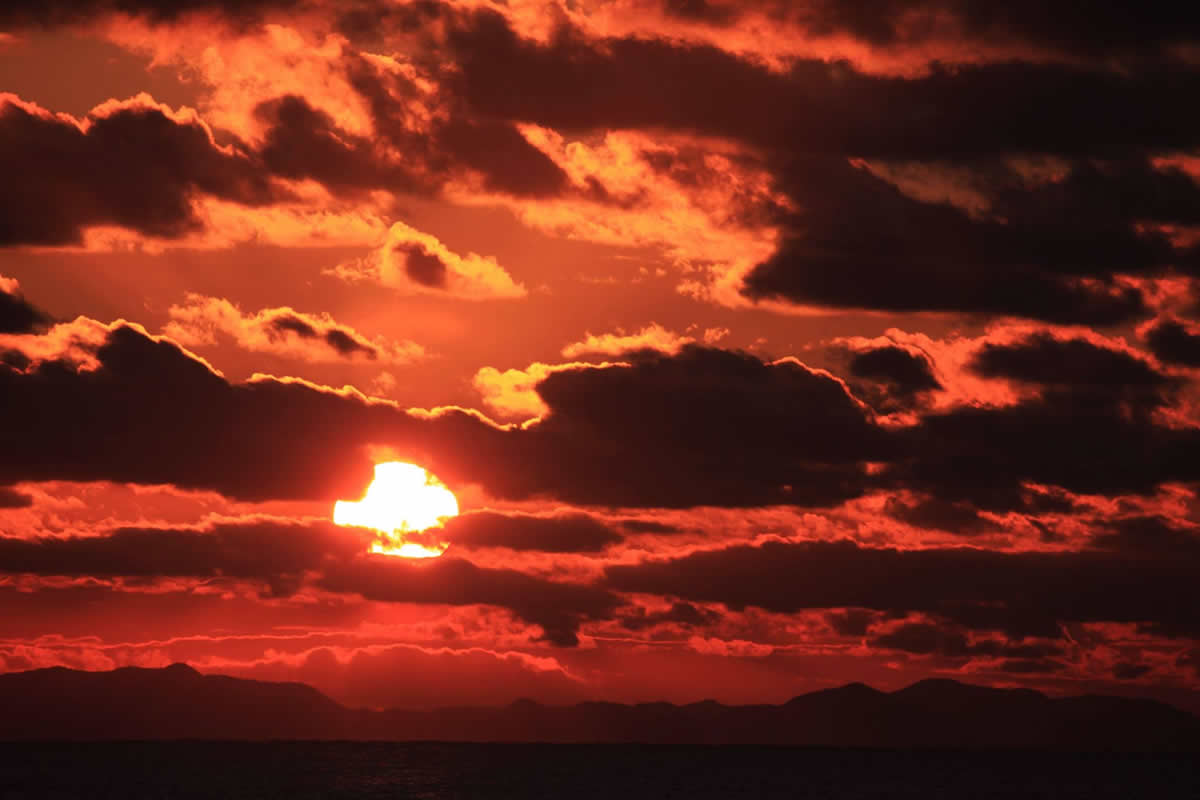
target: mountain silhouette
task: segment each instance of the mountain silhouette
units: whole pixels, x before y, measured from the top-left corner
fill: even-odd
[[[901,748],[1007,748],[1151,751],[1200,751],[1200,718],[1157,701],[1093,695],[1052,698],[1033,690],[992,688],[944,680],[925,680],[889,694],[858,683],[801,695],[781,705],[728,706],[710,700],[681,706],[665,703],[629,705],[591,701],[570,706],[547,706],[526,699],[495,709],[463,707],[426,711],[348,709],[306,684],[256,681],[201,673],[184,664],[158,669],[128,667],[106,672],[83,672],[60,667],[0,675],[0,740],[224,739],[229,740],[296,739],[685,743],[690,744],[750,744]]]

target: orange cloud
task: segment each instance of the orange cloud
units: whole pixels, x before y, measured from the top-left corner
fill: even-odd
[[[536,385],[554,373],[578,368],[591,367],[600,368],[614,366],[624,362],[594,364],[583,362],[572,362],[560,364],[549,364],[535,361],[523,370],[512,368],[502,371],[490,366],[479,369],[472,380],[472,385],[481,395],[483,403],[499,415],[511,419],[518,418],[529,419],[541,417],[549,410],[536,391]]]
[[[351,327],[337,323],[327,314],[308,314],[286,307],[270,308],[247,314],[229,300],[189,293],[185,304],[172,306],[167,310],[171,320],[163,329],[163,333],[189,347],[216,345],[219,335],[228,337],[245,350],[316,362],[362,359],[391,364],[405,364],[426,357],[424,347],[409,340],[391,341],[382,337],[368,338]]]
[[[513,299],[526,296],[527,292],[524,286],[514,280],[495,258],[472,253],[460,255],[452,251],[433,236],[417,230],[401,222],[396,222],[391,227],[385,240],[379,248],[364,258],[337,266],[330,273],[346,281],[373,281],[407,294],[419,293],[454,297],[470,300]]]
[[[582,341],[569,344],[562,349],[564,357],[575,358],[589,354],[619,355],[637,350],[653,350],[673,355],[685,346],[697,342],[695,337],[670,330],[654,322],[633,333],[627,333],[619,327],[616,332],[597,335],[588,332]],[[730,334],[727,328],[713,327],[704,329],[699,339],[709,345],[715,344]],[[698,327],[693,325],[688,327],[688,333]]]

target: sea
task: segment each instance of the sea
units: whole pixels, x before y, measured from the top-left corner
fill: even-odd
[[[0,798],[122,798],[321,799],[344,798],[540,798],[626,800],[637,798],[822,798],[856,800],[863,798],[1122,798],[1200,798],[1200,760],[1195,755],[874,750],[714,746],[300,742],[123,742],[119,743],[0,743]]]

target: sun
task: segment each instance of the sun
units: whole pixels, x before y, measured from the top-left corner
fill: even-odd
[[[440,528],[446,520],[459,514],[458,502],[451,491],[435,477],[419,466],[402,462],[386,462],[375,465],[373,481],[360,501],[336,501],[333,512],[334,524],[370,528],[379,531],[381,540],[372,545],[371,552],[411,558],[427,558],[440,556],[449,544],[435,538],[430,544],[427,536],[420,537],[422,541],[409,541],[408,535]]]

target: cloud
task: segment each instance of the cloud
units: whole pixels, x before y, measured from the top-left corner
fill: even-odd
[[[47,27],[74,24],[90,21],[98,17],[120,13],[145,16],[155,22],[171,21],[185,15],[200,12],[216,12],[229,19],[247,21],[268,10],[280,9],[285,10],[304,4],[305,0],[185,0],[179,2],[164,2],[160,0],[50,0],[46,3],[35,0],[15,0],[0,11],[0,24],[17,28],[25,26]]]
[[[849,341],[837,341],[828,348],[836,360],[845,362],[850,378],[850,383],[856,394],[882,413],[911,409],[923,404],[931,393],[944,388],[934,374],[934,368],[930,358],[919,349],[894,343],[883,345],[877,343],[855,342],[852,348]]]
[[[417,424],[388,403],[372,403],[354,391],[332,391],[299,381],[266,378],[232,385],[207,364],[169,340],[150,337],[141,329],[121,322],[107,327],[86,320],[49,331],[43,347],[54,341],[75,342],[82,332],[84,344],[56,353],[41,353],[43,359],[23,373],[0,368],[0,380],[12,419],[23,420],[6,439],[9,455],[0,471],[14,480],[108,480],[217,490],[229,496],[252,499],[318,497],[330,500],[357,495],[370,480],[372,463],[364,449],[373,431],[382,440],[389,429],[401,430]]]
[[[489,496],[508,500],[553,499],[577,505],[648,507],[795,505],[829,507],[878,489],[909,490],[914,496],[889,512],[930,522],[930,514],[968,524],[971,510],[1031,509],[1031,486],[1059,487],[1075,493],[1149,493],[1165,483],[1200,479],[1191,453],[1200,442],[1194,429],[1158,419],[1159,405],[1130,394],[1130,381],[1104,382],[1083,366],[1058,371],[1058,384],[1024,394],[1008,406],[964,405],[924,411],[910,424],[884,427],[838,378],[789,358],[767,362],[753,355],[689,345],[672,355],[650,351],[629,354],[624,363],[551,369],[531,387],[546,410],[524,425],[501,426],[466,408],[403,411],[393,404],[296,380],[265,377],[234,385],[170,340],[154,338],[126,322],[107,326],[81,319],[38,336],[13,337],[33,363],[21,371],[4,367],[0,381],[12,418],[23,421],[6,439],[12,458],[0,465],[0,484],[31,480],[108,480],[214,490],[239,499],[341,499],[360,496],[379,448],[427,467],[453,487],[476,483]],[[1035,378],[1047,343],[1035,336],[982,352],[1003,354],[1004,375]],[[1158,397],[1154,374],[1135,354],[1116,350],[1094,354],[1096,364],[1133,370]],[[1070,347],[1111,349],[1099,341]]]
[[[101,536],[25,539],[0,538],[0,572],[58,576],[131,577],[226,577],[264,580],[282,588],[287,577],[293,590],[304,572],[320,568],[328,558],[346,559],[368,548],[369,538],[327,522],[311,523],[281,519],[214,521],[204,526],[188,528],[119,528]]]
[[[711,625],[721,620],[721,615],[709,609],[684,602],[676,602],[666,609],[651,611],[642,606],[634,606],[628,614],[624,614],[619,617],[620,625],[632,631],[639,631],[665,625],[672,625],[684,628],[691,628]]]
[[[435,238],[397,221],[389,230],[386,241],[370,255],[355,262],[340,265],[332,271],[334,275],[349,281],[369,280],[408,294],[419,293],[472,300],[511,299],[524,297],[527,293],[522,285],[514,281],[495,259],[472,253],[462,256],[456,254]]]
[[[20,334],[31,333],[48,326],[52,320],[49,316],[26,301],[21,293],[17,280],[0,276],[0,334]]]
[[[229,300],[189,293],[185,304],[171,306],[167,312],[170,319],[162,332],[185,346],[192,347],[217,344],[218,335],[229,336],[240,347],[247,350],[315,362],[361,359],[387,364],[405,364],[425,357],[424,348],[411,341],[392,342],[381,337],[371,340],[351,327],[339,324],[327,314],[307,314],[288,307],[270,308],[247,314]]]
[[[334,499],[359,496],[372,471],[369,445],[386,446],[453,483],[478,483],[494,496],[518,500],[543,495],[586,504],[660,506],[835,503],[862,490],[864,460],[880,457],[888,444],[865,411],[835,378],[790,361],[767,364],[752,356],[690,347],[673,357],[650,353],[630,366],[581,368],[550,374],[536,389],[551,412],[531,427],[505,429],[460,408],[410,413],[350,390],[335,391],[294,379],[260,378],[234,385],[169,340],[150,337],[134,326],[77,321],[29,345],[46,349],[51,341],[75,341],[69,331],[86,332],[83,348],[42,354],[43,360],[24,372],[0,370],[0,382],[13,418],[24,422],[7,440],[11,458],[0,466],[0,480],[106,480],[210,489],[241,499]]]
[[[595,553],[623,540],[623,536],[601,520],[588,514],[573,512],[543,514],[503,513],[485,510],[468,512],[448,520],[445,526],[444,537],[453,546],[461,546],[469,549],[499,547],[520,551],[536,551],[556,553]]]
[[[319,582],[328,591],[357,593],[369,600],[384,602],[410,602],[455,605],[490,605],[509,609],[522,620],[542,627],[546,641],[559,646],[578,645],[577,629],[584,620],[609,618],[622,603],[617,596],[606,590],[585,585],[548,581],[513,570],[481,567],[450,556],[419,560],[384,557],[364,559],[328,573]]]
[[[472,385],[480,393],[483,404],[501,417],[513,419],[530,419],[542,416],[549,410],[536,390],[537,385],[554,372],[589,366],[604,367],[610,364],[589,365],[580,361],[563,364],[548,364],[536,362],[521,370],[510,368],[502,372],[495,367],[481,367],[472,378]]]
[[[1200,187],[1178,170],[1159,171],[1138,160],[1104,165],[1076,164],[1062,178],[1029,184],[1008,166],[987,179],[996,200],[984,220],[949,204],[912,199],[859,163],[817,157],[790,157],[775,170],[782,187],[802,211],[793,214],[777,252],[745,275],[744,293],[752,299],[772,299],[807,305],[904,311],[953,311],[1028,317],[1062,323],[1111,325],[1150,314],[1140,288],[1117,279],[1118,275],[1158,273],[1170,266],[1192,265],[1196,254],[1159,231],[1142,226],[1145,220],[1191,218],[1200,207]],[[1129,205],[1096,201],[1123,195],[1127,192],[1155,197]]]
[[[1168,319],[1157,322],[1145,332],[1146,341],[1154,355],[1164,362],[1192,367],[1200,367],[1200,335],[1193,327],[1175,319]]]
[[[1099,393],[1112,397],[1139,398],[1152,405],[1162,402],[1161,395],[1173,382],[1143,357],[1128,349],[1122,350],[1083,338],[1061,338],[1042,332],[1033,334],[1023,340],[1003,344],[984,342],[969,367],[982,376],[993,378],[1002,378],[1047,388],[1092,394]]]
[[[622,601],[606,590],[575,583],[549,581],[514,570],[481,567],[451,555],[422,561],[366,554],[372,536],[365,530],[340,527],[326,521],[255,519],[247,520],[215,520],[200,528],[119,528],[100,536],[26,539],[0,538],[0,573],[108,578],[233,578],[266,583],[273,594],[287,596],[296,592],[311,579],[324,591],[360,595],[371,601],[459,606],[486,605],[507,609],[524,621],[543,627],[546,639],[556,645],[575,646],[578,627],[584,620],[609,618]],[[525,531],[525,543],[551,550],[553,544],[529,539],[557,526],[557,542],[572,534],[581,542],[590,534],[578,518],[548,518],[545,526],[519,519],[507,527],[484,515],[483,522],[469,520],[462,531],[468,537],[490,524],[503,535]]]
[[[0,245],[65,245],[82,243],[85,229],[97,226],[119,226],[149,237],[178,238],[203,228],[193,204],[197,195],[205,195],[251,207],[262,206],[286,198],[253,156],[233,146],[217,145],[209,128],[191,110],[174,111],[144,95],[125,101],[111,101],[93,109],[83,121],[52,113],[9,94],[0,97],[0,166],[13,188],[0,203]]]
[[[1192,425],[1173,423],[1160,412],[1175,400],[1181,384],[1121,341],[1088,334],[998,328],[975,343],[963,369],[977,376],[1006,381],[1020,389],[1017,401],[1000,405],[964,404],[924,413],[915,425],[897,431],[911,455],[885,470],[885,485],[908,488],[954,503],[966,502],[982,509],[998,511],[1027,509],[1026,484],[1061,487],[1080,494],[1147,493],[1166,482],[1196,480],[1189,453],[1200,441]]]
[[[966,0],[902,0],[868,8],[825,0],[792,1],[775,0],[655,0],[664,14],[725,29],[749,23],[760,15],[798,36],[823,38],[842,35],[864,46],[884,50],[917,48],[943,55],[935,46],[955,41],[969,43],[972,48],[1008,46],[1033,51],[1040,56],[1104,61],[1115,58],[1169,57],[1173,47],[1194,42],[1200,37],[1200,24],[1190,11],[1181,11],[1166,2],[1135,12],[1117,0],[1090,4],[1086,9],[1074,7],[1050,15],[1038,0],[1024,0],[1009,4],[1003,14],[984,11]]]
[[[1188,631],[1200,631],[1200,615],[1177,599],[1186,590],[1196,566],[1194,559],[1163,558],[1133,562],[1122,555],[1094,551],[1009,553],[969,548],[938,548],[915,550],[865,547],[849,542],[770,542],[697,552],[683,557],[607,567],[605,584],[613,590],[667,595],[691,602],[722,603],[736,611],[751,606],[788,615],[806,609],[863,608],[889,612],[922,612],[971,628],[1004,631],[1014,636],[1059,637],[1060,623],[1097,621],[1170,623]]]
[[[1094,154],[1130,151],[1185,149],[1196,141],[1198,116],[1194,110],[1171,107],[1170,98],[1197,81],[1197,73],[1184,64],[1145,63],[1125,75],[1104,65],[1022,62],[1011,58],[992,64],[931,65],[906,78],[865,74],[839,58],[796,58],[783,69],[773,69],[765,59],[745,58],[712,45],[673,38],[636,35],[591,37],[569,23],[541,41],[520,35],[500,12],[485,8],[469,13],[443,13],[448,27],[447,45],[454,54],[455,73],[444,80],[477,113],[568,130],[659,128],[718,136],[784,152],[870,158],[933,160],[1021,153]],[[1120,123],[1130,117],[1140,120],[1136,127]],[[515,84],[524,87],[520,94],[507,90]],[[894,108],[910,109],[913,113],[895,114]],[[984,95],[986,104],[968,102]]]
[[[754,266],[715,256],[721,267],[689,284],[693,293],[733,304],[747,299],[815,307],[1008,314],[1062,322],[1114,324],[1148,314],[1142,293],[1117,277],[1196,268],[1195,248],[1173,241],[1162,226],[1195,226],[1200,192],[1192,178],[1178,169],[1152,167],[1146,152],[1188,150],[1200,140],[1200,117],[1171,101],[1200,75],[1183,64],[1142,63],[1125,73],[1100,65],[1016,62],[931,67],[903,78],[864,74],[842,61],[800,58],[781,70],[707,44],[638,35],[593,37],[567,23],[542,40],[520,35],[502,13],[443,13],[456,66],[441,78],[474,112],[560,131],[657,130],[716,137],[741,145],[744,161],[759,157],[775,180],[758,205],[777,248]],[[955,171],[965,176],[976,206],[965,209],[935,198],[938,193],[901,191],[905,165],[927,167],[927,180]],[[1122,119],[1139,119],[1136,129],[1115,123],[1114,108]]]
[[[545,448],[555,456],[526,463],[524,470],[503,476],[573,503],[671,507],[692,505],[835,504],[862,491],[865,461],[885,458],[889,443],[866,410],[837,379],[791,360],[766,363],[751,355],[689,345],[674,356],[647,351],[630,357],[629,365],[587,366],[552,372],[535,387],[550,412],[520,432],[532,448]]]
[[[0,509],[9,509],[26,508],[32,506],[33,502],[32,496],[8,486],[0,486]]]
[[[651,350],[674,355],[686,345],[696,342],[694,338],[678,334],[655,323],[651,324],[634,333],[627,334],[620,330],[615,333],[595,335],[588,332],[582,341],[569,344],[562,349],[562,356],[569,358],[578,358],[582,356],[596,354],[617,356],[630,351]]]

